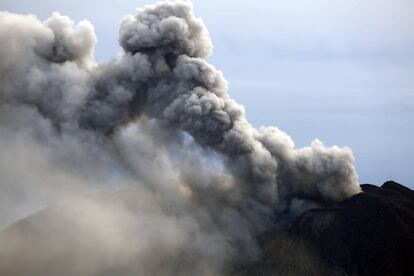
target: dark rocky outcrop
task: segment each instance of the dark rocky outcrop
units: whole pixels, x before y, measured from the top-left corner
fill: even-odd
[[[414,275],[414,192],[407,188],[393,181],[388,181],[380,187],[367,184],[361,185],[363,192],[334,207],[309,210],[301,215],[284,231],[279,230],[267,235],[263,243],[264,253],[259,262],[245,271],[250,275],[377,275]]]

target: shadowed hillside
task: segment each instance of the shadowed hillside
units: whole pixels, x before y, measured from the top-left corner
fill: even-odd
[[[396,182],[387,182],[381,187],[367,184],[361,185],[363,192],[333,207],[309,210],[297,217],[286,227],[270,231],[261,237],[259,242],[263,252],[258,261],[251,265],[235,269],[227,269],[229,274],[258,275],[414,275],[414,199],[414,192]],[[14,224],[3,231],[0,236],[0,275],[85,275],[96,272],[97,266],[101,275],[113,275],[117,273],[124,275],[136,275],[143,271],[149,271],[156,275],[180,274],[180,268],[167,263],[157,262],[156,255],[149,259],[146,269],[134,264],[134,259],[117,258],[129,254],[134,246],[133,241],[130,248],[111,247],[110,241],[102,243],[98,237],[92,233],[84,233],[85,225],[92,230],[97,219],[92,214],[79,214],[83,211],[75,207],[69,212],[67,208],[49,207]],[[101,198],[106,202],[116,202],[117,197],[124,197],[127,193]],[[103,227],[100,222],[96,227]]]

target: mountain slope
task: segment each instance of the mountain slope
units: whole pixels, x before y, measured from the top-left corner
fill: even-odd
[[[309,210],[301,215],[292,223],[287,231],[282,234],[288,237],[280,240],[281,231],[275,231],[264,243],[264,255],[259,262],[247,270],[247,274],[272,275],[280,274],[287,275],[414,275],[414,192],[396,182],[388,181],[381,187],[367,184],[361,185],[363,192],[335,207]],[[283,266],[283,262],[288,259],[288,265]]]
[[[381,187],[367,184],[361,185],[363,192],[333,207],[312,209],[295,218],[287,228],[273,230],[260,238],[262,253],[258,261],[253,264],[236,270],[235,275],[368,275],[414,275],[414,192],[395,182],[387,182]],[[117,266],[113,265],[116,258],[129,255],[130,249],[113,247],[111,241],[104,240],[93,233],[85,233],[82,229],[95,227],[97,223],[95,213],[85,214],[83,208],[63,209],[49,207],[14,224],[0,233],[0,275],[83,275],[87,273],[91,275],[136,275],[140,268],[134,263],[134,259],[121,258],[115,262]],[[104,238],[112,236],[111,221],[101,220],[99,225],[107,227],[108,235]],[[161,262],[156,270],[151,270],[156,276],[164,266]],[[181,273],[165,270],[161,273],[168,275]],[[116,201],[116,198],[104,198],[105,202]],[[78,221],[80,217],[84,217],[84,221]]]

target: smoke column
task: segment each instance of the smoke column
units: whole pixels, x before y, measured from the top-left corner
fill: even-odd
[[[67,17],[55,12],[45,23],[30,15],[19,15],[6,12],[0,12],[0,130],[2,189],[14,192],[3,196],[18,200],[22,198],[35,199],[47,205],[59,205],[63,213],[74,211],[78,229],[73,238],[81,240],[92,227],[98,243],[115,251],[105,255],[95,252],[91,262],[81,272],[103,275],[104,271],[140,275],[192,275],[196,274],[211,275],[223,274],[229,265],[255,258],[259,252],[254,238],[268,228],[275,213],[289,210],[298,201],[314,204],[335,204],[359,192],[352,151],[348,148],[326,147],[317,139],[308,147],[296,149],[292,140],[287,134],[275,127],[254,128],[246,119],[243,107],[230,98],[223,74],[203,59],[213,52],[208,32],[201,19],[194,17],[190,3],[177,1],[147,6],[122,20],[119,31],[119,42],[123,50],[122,57],[95,65],[92,60],[96,39],[92,25],[84,20],[76,25]],[[128,187],[134,192],[120,193],[115,200],[88,195],[91,190],[104,190],[108,187],[118,189]],[[25,239],[18,234],[8,249]],[[109,232],[106,226],[115,224],[119,227]],[[8,263],[6,272],[14,271],[13,264]],[[95,225],[88,222],[90,217],[95,218]],[[70,246],[66,250],[80,251]],[[69,276],[80,272],[70,271]]]

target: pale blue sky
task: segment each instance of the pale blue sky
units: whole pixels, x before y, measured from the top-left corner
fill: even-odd
[[[208,28],[214,44],[214,54],[208,60],[223,72],[230,85],[230,95],[246,107],[248,119],[256,126],[267,125],[277,126],[292,136],[297,146],[306,146],[313,138],[318,138],[328,145],[350,146],[354,151],[360,183],[381,183],[390,177],[414,188],[414,170],[412,163],[414,152],[414,52],[414,2],[410,0],[285,0],[227,1],[193,0],[196,15],[202,17]],[[75,20],[88,19],[94,26],[99,40],[95,55],[97,62],[116,56],[120,52],[117,42],[118,23],[125,14],[133,13],[136,8],[156,1],[110,1],[0,0],[0,9],[21,13],[32,13],[44,20],[54,11],[59,11]]]

